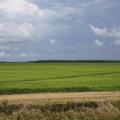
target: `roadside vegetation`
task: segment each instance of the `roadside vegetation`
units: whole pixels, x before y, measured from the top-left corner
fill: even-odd
[[[120,120],[120,102],[119,100],[115,101],[93,102],[76,102],[58,103],[51,103],[53,104],[48,103],[43,105],[37,104],[9,104],[9,102],[4,100],[4,101],[0,103],[0,120]]]

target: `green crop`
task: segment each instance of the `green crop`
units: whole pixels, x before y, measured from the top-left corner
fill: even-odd
[[[119,91],[120,89],[120,64],[118,63],[67,63],[0,63],[0,94],[6,94],[21,93],[42,92],[78,92],[83,91],[81,92],[88,91]]]

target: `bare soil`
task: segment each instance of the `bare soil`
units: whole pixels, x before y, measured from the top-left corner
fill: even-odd
[[[52,100],[54,101],[65,100],[63,101],[68,100],[66,101],[73,100],[107,100],[105,99],[110,100],[120,100],[120,92],[74,92],[72,93],[46,93],[30,94],[23,94],[7,95],[0,95],[0,101],[7,100],[10,102],[14,102],[16,101],[18,103],[22,102],[23,103],[35,102],[38,101],[36,102],[40,101],[38,102],[45,101],[52,101]]]

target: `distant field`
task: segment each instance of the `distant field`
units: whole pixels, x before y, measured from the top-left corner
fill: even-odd
[[[6,94],[21,93],[42,92],[70,92],[91,91],[120,91],[120,63],[0,63],[0,94]]]

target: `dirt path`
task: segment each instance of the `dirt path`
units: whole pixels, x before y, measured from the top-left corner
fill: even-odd
[[[83,99],[103,99],[101,98],[108,99],[120,99],[120,92],[76,92],[74,93],[44,93],[32,94],[28,94],[12,95],[0,95],[0,101],[4,100],[13,101],[17,101],[17,102],[21,101],[25,102],[23,101],[35,101],[50,100],[71,100],[75,99],[73,100],[78,99],[76,100],[80,99],[78,100]]]

